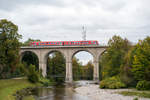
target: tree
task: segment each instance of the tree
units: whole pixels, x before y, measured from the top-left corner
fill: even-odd
[[[65,70],[66,72],[65,68],[66,70],[65,60],[64,56],[59,52],[56,52],[52,53],[52,55],[48,57],[48,61],[46,62],[48,63],[47,70],[47,74],[49,78],[51,78],[56,81],[56,82],[61,83],[65,81]]]
[[[30,46],[30,43],[33,42],[40,42],[42,40],[37,39],[33,39],[29,38],[28,40],[23,43],[22,42],[22,46]]]
[[[132,69],[131,69],[133,74],[134,74],[135,79],[138,81],[147,80],[145,81],[150,81],[150,37],[145,38],[143,41],[141,39],[135,47],[134,50],[135,52],[133,56],[132,65]]]
[[[74,56],[72,60],[73,72],[73,78],[74,80],[78,80],[82,79],[82,69],[81,71],[82,66],[80,62],[79,64],[79,59],[78,59],[75,57]]]
[[[19,62],[19,52],[20,44],[19,40],[21,37],[22,36],[18,34],[18,29],[17,25],[14,24],[10,21],[8,21],[5,19],[1,20],[0,21],[0,76],[1,78],[5,78],[9,76],[11,73],[15,72],[16,67]]]
[[[127,39],[123,39],[119,36],[113,36],[112,39],[109,40],[108,45],[109,46],[106,53],[104,53],[102,57],[100,63],[101,61],[102,76],[103,78],[115,76],[120,74],[121,68],[121,66],[124,60],[124,58],[126,54],[130,49],[131,45],[129,41]]]
[[[76,80],[92,80],[93,78],[93,71],[94,65],[93,67],[92,61],[89,61],[86,65],[82,65],[79,61],[80,60],[75,57],[74,56],[72,61],[73,71],[73,79]]]
[[[90,61],[84,66],[83,67],[84,69],[83,70],[84,76],[85,74],[85,79],[88,80],[92,80],[93,78],[93,72],[94,64],[93,66],[92,61]]]

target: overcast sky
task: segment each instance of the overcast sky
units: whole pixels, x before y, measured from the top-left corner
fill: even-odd
[[[142,39],[150,35],[150,0],[0,0],[0,19],[7,19],[18,25],[19,29],[19,33],[23,35],[22,41],[29,39],[27,38],[39,39],[43,41],[47,41],[70,40],[82,40],[82,26],[85,25],[87,32],[87,40],[98,40],[100,44],[106,44],[110,38],[114,35],[119,35],[127,38],[132,42],[136,42],[140,39]]]

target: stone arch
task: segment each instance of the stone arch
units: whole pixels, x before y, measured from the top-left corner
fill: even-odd
[[[44,59],[47,59],[49,54],[53,53],[54,52],[60,52],[64,57],[66,61],[66,55],[64,54],[65,53],[60,50],[58,50],[54,49],[56,50],[51,50],[47,51],[46,55],[45,53]]]
[[[93,50],[85,49],[76,49],[78,50],[74,50],[71,56],[71,61],[75,54],[76,54],[81,51],[85,51],[89,53],[93,56],[93,60],[95,56],[95,54],[91,51]]]
[[[24,51],[20,52],[20,59],[21,61],[26,52],[31,52],[37,56],[37,57],[39,61],[39,57],[37,52],[35,51],[29,50]]]
[[[107,52],[107,49],[105,49],[99,53],[98,58],[99,60],[103,54]]]
[[[35,51],[29,50],[24,51],[20,52],[20,61],[22,61],[24,56],[25,56],[27,52],[29,52],[35,55],[38,61],[38,64],[37,65],[39,70],[39,65],[40,61],[39,63],[39,57],[37,52]]]
[[[78,73],[77,75],[78,72],[78,70],[77,66],[73,66],[73,62],[72,63],[72,76],[73,80],[79,79],[82,80],[90,80],[94,79],[93,75],[94,71],[94,67],[91,67],[90,71],[89,69],[83,69],[86,67],[82,67],[84,68],[80,70],[84,70],[85,74],[83,75],[80,74],[80,77]],[[75,50],[73,53],[71,59],[72,57],[72,62],[73,60],[73,56],[74,58],[79,52],[80,54],[80,52],[89,54],[88,58],[87,59],[87,60],[92,61],[92,65],[94,66],[94,52],[93,54],[92,50],[84,49],[77,49],[79,50]],[[86,73],[92,73],[90,75]],[[83,59],[86,59],[86,55],[85,58]],[[92,59],[89,59],[90,58]]]
[[[23,56],[25,52],[31,52],[35,54],[38,58],[39,60],[39,56],[37,51],[35,50],[21,50],[19,53],[21,57]]]
[[[51,75],[54,75],[55,76],[56,75],[62,74],[62,71],[65,73],[66,73],[66,66],[61,66],[61,70],[59,70],[60,73],[57,73],[57,71],[53,71],[55,74],[50,73],[49,71],[51,70],[47,70],[49,69],[52,68],[52,67],[55,68],[54,66],[50,66],[48,65],[48,58],[50,54],[54,53],[59,52],[64,57],[62,59],[65,59],[63,60],[63,64],[66,64],[66,56],[63,51],[60,50],[57,50],[57,49],[51,49],[51,50],[46,51],[45,55],[44,54],[45,64],[46,64],[45,69],[46,69],[46,75],[48,76],[48,75],[51,76]],[[55,77],[57,81],[58,77]],[[65,71],[63,71],[64,69]],[[60,75],[63,76],[63,75]],[[61,63],[62,64],[62,63]],[[65,76],[64,76],[65,77]],[[65,78],[64,79],[65,79]]]

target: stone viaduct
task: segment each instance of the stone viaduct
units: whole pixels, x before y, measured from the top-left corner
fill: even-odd
[[[21,60],[26,51],[28,51],[32,52],[37,55],[39,62],[39,69],[42,69],[42,72],[43,76],[46,76],[47,60],[48,57],[50,53],[55,52],[53,51],[57,51],[63,54],[66,60],[66,78],[65,76],[66,82],[71,82],[73,81],[72,68],[72,59],[75,54],[80,51],[86,51],[92,54],[93,58],[94,69],[93,76],[93,80],[98,82],[99,80],[99,59],[101,55],[106,49],[108,47],[104,46],[50,46],[44,47],[40,46],[36,47],[26,46],[28,47],[21,47],[20,50]]]

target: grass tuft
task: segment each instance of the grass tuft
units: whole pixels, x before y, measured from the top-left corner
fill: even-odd
[[[150,91],[123,91],[118,93],[121,94],[125,96],[135,96],[147,98],[150,98]]]

